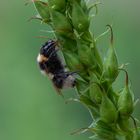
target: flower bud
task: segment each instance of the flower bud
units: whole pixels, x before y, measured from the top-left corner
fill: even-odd
[[[34,4],[39,14],[43,20],[45,22],[49,22],[50,20],[50,15],[49,8],[47,4],[47,3],[40,1],[34,1]]]
[[[130,131],[130,124],[129,119],[124,119],[120,118],[119,117],[118,122],[120,129],[126,132]]]
[[[91,33],[88,31],[86,31],[82,33],[80,37],[81,39],[90,45],[92,42],[93,44],[93,39]]]
[[[97,66],[95,56],[94,48],[91,48],[86,45],[81,43],[81,44],[78,45],[78,52],[79,58],[81,62],[82,63],[86,66],[87,66],[93,69]]]
[[[126,139],[128,140],[132,140],[133,138],[133,132],[131,128],[131,124],[130,123],[129,118],[124,118],[126,119],[119,118],[118,120],[118,124],[121,130],[123,130],[126,134]]]
[[[63,51],[64,57],[67,65],[70,69],[72,71],[77,71],[79,76],[83,78],[83,79],[87,81],[88,80],[89,82],[89,76],[85,70],[84,66],[82,64],[79,59],[79,58],[74,52],[72,53],[68,51]]]
[[[120,94],[118,101],[118,108],[120,115],[122,118],[126,118],[130,117],[131,113],[132,115],[133,109],[133,99],[132,94],[129,88],[128,81],[128,75],[126,71],[125,70],[126,74],[126,84],[124,88]]]
[[[128,117],[132,114],[133,110],[133,104],[132,95],[131,94],[128,86],[125,86],[125,87],[121,93],[120,92],[120,96],[118,102],[118,107],[121,117]]]
[[[88,8],[86,4],[86,1],[85,0],[81,0],[81,6],[83,10],[87,15],[87,17],[89,13]]]
[[[63,41],[61,42],[63,47],[63,49],[62,47],[63,51],[66,51],[77,52],[77,42],[73,39],[71,39],[66,37],[62,37],[59,39]]]
[[[103,78],[110,83],[113,83],[116,78],[118,75],[118,62],[115,50],[113,46],[113,34],[112,27],[109,25],[108,25],[111,30],[111,44],[108,50],[107,55],[104,62]]]
[[[71,38],[73,37],[73,32],[72,27],[69,21],[63,14],[53,10],[51,10],[52,18],[52,20],[53,26],[56,31],[59,35],[64,36]]]
[[[81,6],[75,1],[73,1],[72,8],[72,17],[71,17],[74,28],[78,31],[81,32],[87,31],[89,27],[89,22],[88,17],[84,12]]]
[[[65,60],[67,64],[70,69],[70,70],[75,71],[80,71],[84,69],[82,65],[79,60],[78,56],[76,54],[68,52],[64,52],[64,54]]]
[[[98,117],[99,119],[98,105],[94,102],[87,96],[89,92],[89,90],[85,90],[85,91],[81,93],[83,94],[79,96],[79,99],[82,104],[86,105],[86,106],[88,109],[93,119],[94,117],[95,121]]]
[[[134,135],[134,140],[140,140],[140,134],[137,130]]]
[[[115,137],[116,132],[115,131],[113,127],[111,127],[111,125],[104,122],[100,120],[98,121],[97,121],[94,130],[95,128],[96,135],[100,138],[96,139],[94,140],[116,140]]]
[[[76,86],[77,90],[80,95],[83,94],[88,94],[89,92],[89,90],[84,90],[87,89],[88,89],[89,86],[87,82],[81,79],[76,79]]]
[[[91,84],[90,87],[90,98],[95,101],[96,101],[97,104],[100,104],[102,99],[101,93],[102,95],[101,89],[97,86],[99,85],[93,84]]]
[[[102,98],[101,106],[100,107],[100,112],[101,120],[102,120],[107,123],[112,123],[116,122],[118,116],[117,111],[114,105],[111,100],[106,96],[108,95],[103,95]]]
[[[91,75],[90,83],[90,87],[89,91],[91,100],[95,101],[97,104],[100,104],[102,99],[102,94],[103,94],[100,87],[99,86],[96,82],[97,82],[97,78],[94,73],[92,77]]]
[[[65,9],[66,4],[66,0],[48,0],[49,5],[51,9],[58,11],[62,11],[62,13]],[[60,21],[59,20],[59,22],[60,22]]]

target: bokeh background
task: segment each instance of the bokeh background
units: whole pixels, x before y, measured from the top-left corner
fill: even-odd
[[[88,126],[91,122],[90,116],[87,110],[81,105],[77,103],[71,103],[66,105],[61,97],[56,94],[51,83],[47,78],[42,76],[40,73],[36,63],[36,58],[41,44],[45,43],[45,39],[39,39],[34,36],[44,35],[49,36],[49,35],[39,30],[44,30],[48,29],[45,25],[41,25],[39,21],[26,22],[30,17],[36,14],[36,12],[32,4],[26,6],[24,5],[26,1],[22,0],[0,0],[0,140],[77,140],[86,140],[88,135],[81,135],[71,136],[70,133],[74,130],[79,128]],[[132,88],[135,94],[136,98],[140,97],[140,46],[140,0],[104,0],[102,5],[99,6],[99,15],[92,20],[92,30],[94,30],[96,36],[105,31],[105,25],[109,23],[113,25],[115,37],[115,47],[116,47],[120,64],[129,62],[130,64],[127,69],[128,69],[132,85]],[[101,39],[98,43],[99,48],[103,55],[109,43],[108,35]],[[117,89],[122,87],[124,83],[124,73],[120,77],[117,81],[115,89]],[[139,103],[135,110],[134,116],[140,119]],[[74,96],[74,91],[64,91],[65,97]]]

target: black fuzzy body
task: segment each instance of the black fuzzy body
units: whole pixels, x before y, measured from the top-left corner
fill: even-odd
[[[53,73],[51,74],[56,74],[61,72],[62,74],[64,71],[64,67],[61,62],[57,55],[54,55],[53,57],[44,63],[48,70],[48,72]]]
[[[70,72],[66,72],[66,71],[61,59],[60,58],[57,53],[58,49],[57,48],[57,42],[52,40],[50,40],[47,42],[41,47],[39,55],[38,63],[41,71],[46,74],[48,75],[52,75],[51,76],[50,80],[51,79],[54,85],[57,89],[62,89],[64,87],[70,87],[68,86],[73,87],[75,85],[75,81],[73,77],[72,78],[72,73]],[[66,84],[67,82],[67,86]]]

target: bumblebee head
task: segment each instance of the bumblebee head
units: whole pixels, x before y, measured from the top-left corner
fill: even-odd
[[[57,46],[57,41],[51,40],[47,41],[40,49],[40,55],[42,55],[46,57],[50,57],[49,56],[53,51],[55,51],[55,47]]]

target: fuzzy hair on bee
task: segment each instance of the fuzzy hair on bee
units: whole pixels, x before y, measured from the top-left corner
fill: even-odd
[[[58,46],[58,41],[50,40],[49,39],[40,49],[40,51],[38,55],[37,60],[41,73],[48,76],[49,78],[53,83],[53,84],[57,91],[61,91],[59,90],[66,88],[71,88],[75,86],[76,82],[76,81],[73,75],[74,73],[75,72],[71,72],[67,71],[63,64],[61,59],[58,55],[58,53],[57,53],[59,49]]]

